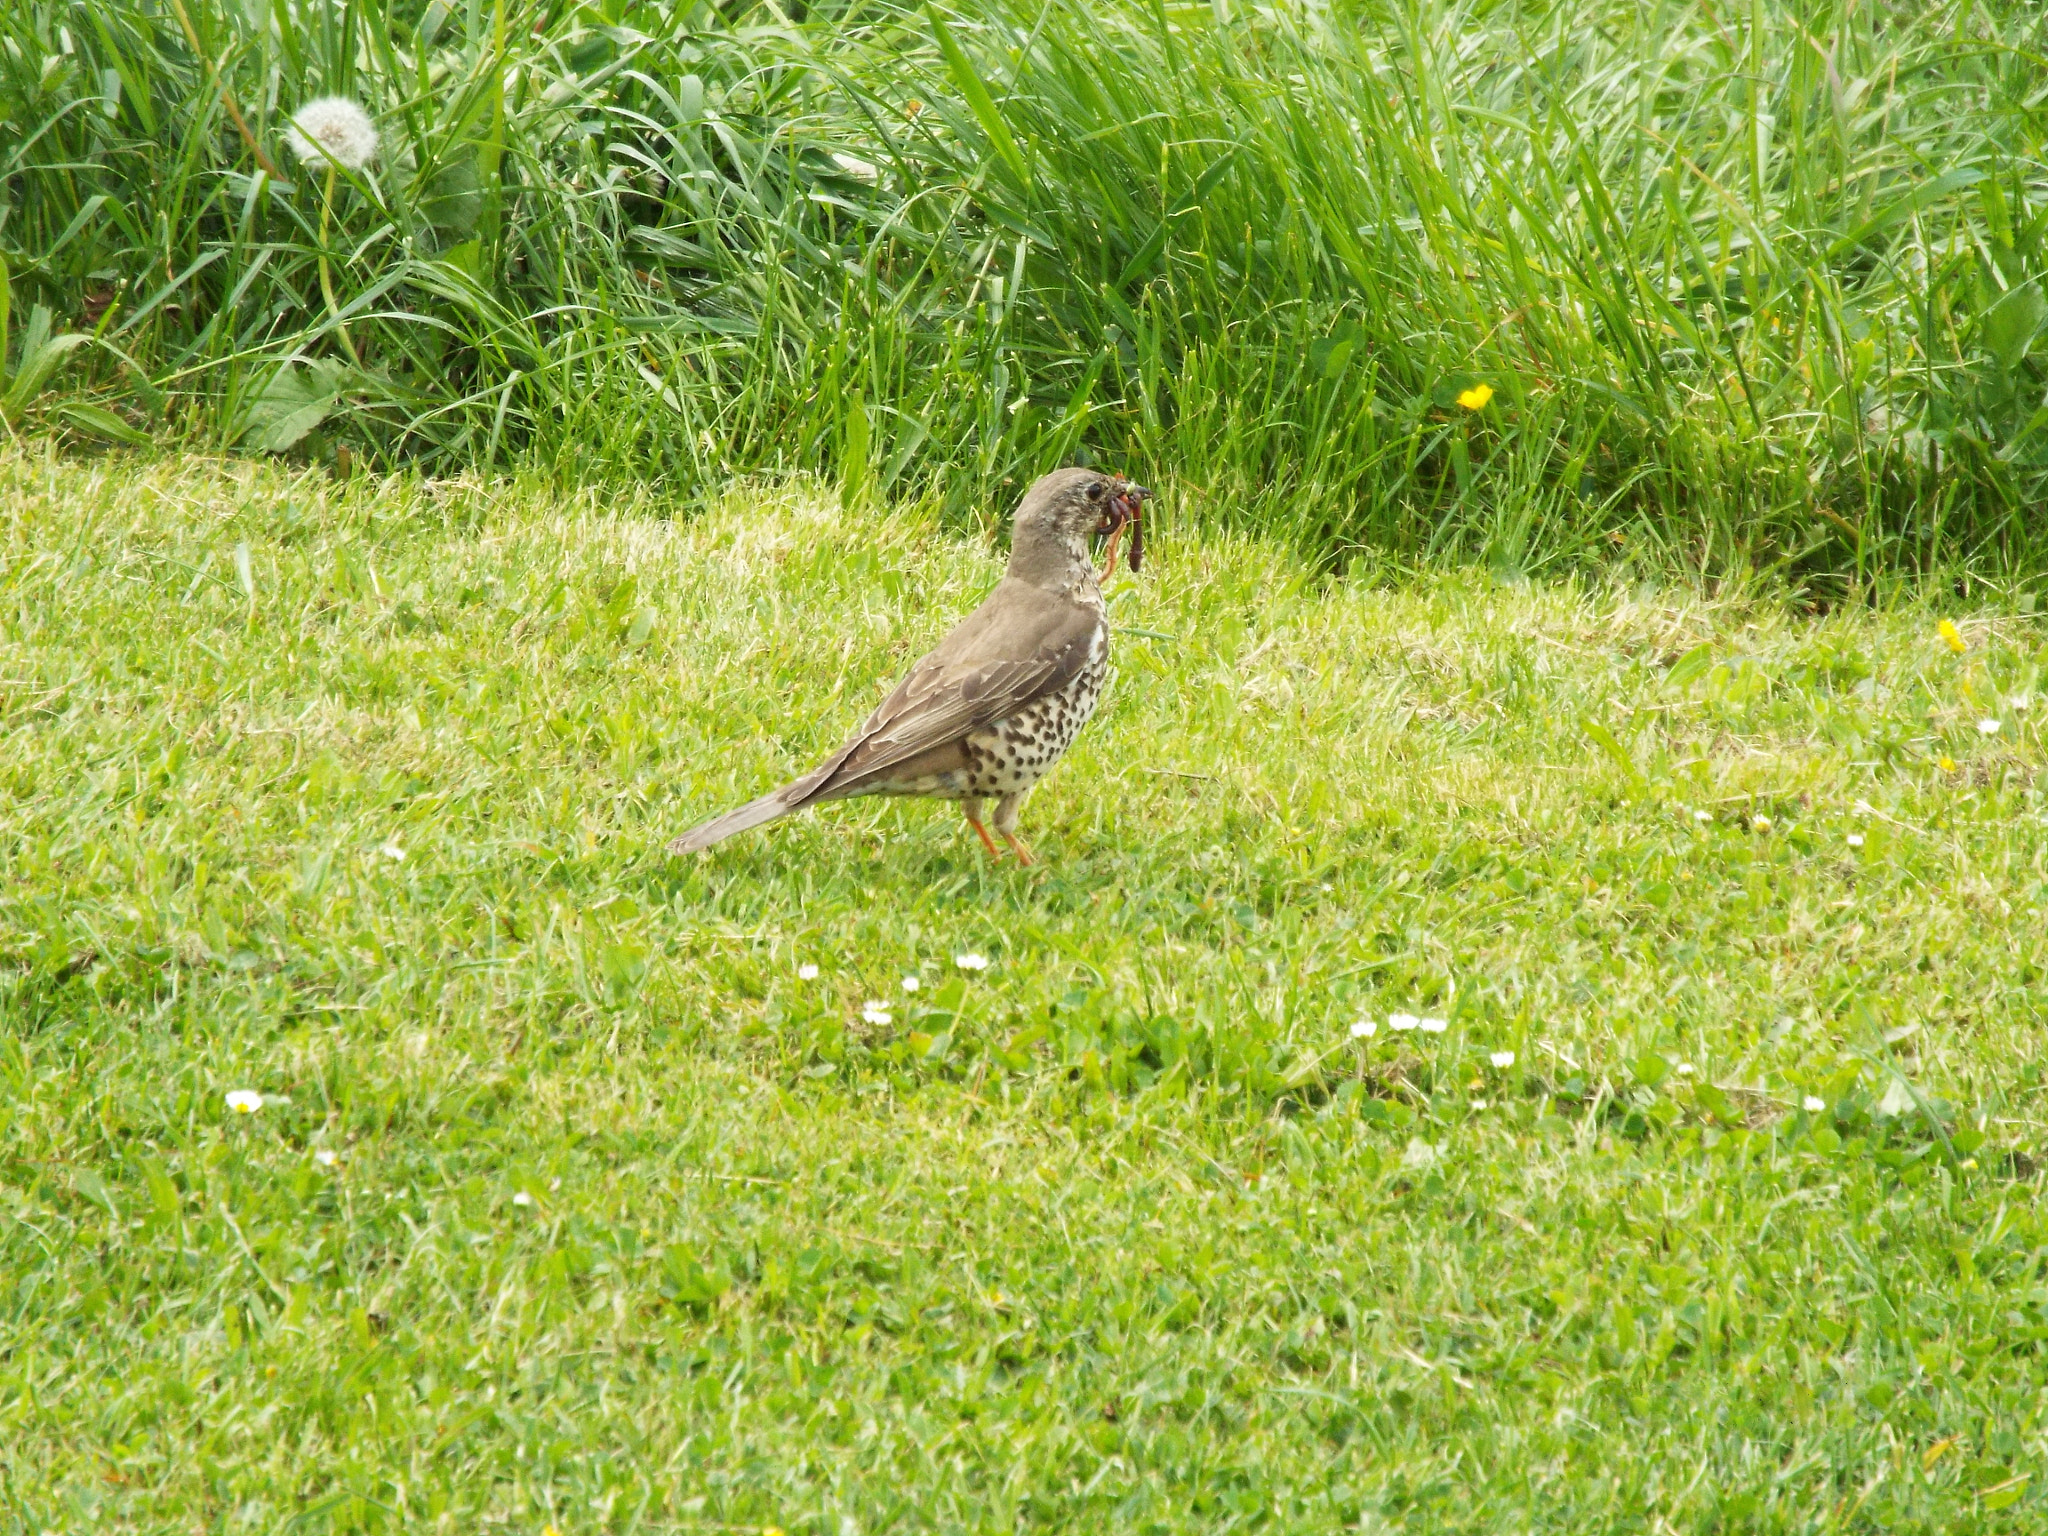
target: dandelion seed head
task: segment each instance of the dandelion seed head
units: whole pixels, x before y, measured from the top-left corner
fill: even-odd
[[[322,97],[306,104],[294,115],[286,135],[289,146],[301,162],[320,167],[331,161],[346,171],[361,171],[376,158],[379,137],[368,113],[358,103],[342,96]]]
[[[252,1090],[243,1089],[228,1092],[225,1096],[225,1105],[230,1112],[238,1114],[256,1114],[263,1106],[263,1098],[260,1093]]]

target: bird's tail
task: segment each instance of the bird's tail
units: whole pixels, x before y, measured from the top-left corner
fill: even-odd
[[[801,808],[804,802],[800,796],[792,796],[790,791],[798,786],[785,786],[683,833],[668,844],[668,851],[679,855],[701,851],[729,837],[779,818]]]
[[[840,753],[797,779],[748,803],[683,833],[668,844],[668,851],[678,855],[701,851],[727,838],[807,807],[821,797],[828,799],[837,797],[821,789],[844,753]]]

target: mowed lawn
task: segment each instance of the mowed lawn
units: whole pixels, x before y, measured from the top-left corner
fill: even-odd
[[[1165,496],[1143,576],[1114,584],[1119,679],[1095,722],[1025,812],[1040,868],[992,864],[950,806],[838,805],[678,862],[665,839],[810,763],[998,576],[992,543],[798,489],[741,495],[703,519],[516,485],[343,482],[244,463],[69,461],[28,446],[0,452],[0,1494],[18,1531],[1327,1532],[2026,1532],[2048,1520],[2048,1220],[2040,1210],[2048,944],[2042,623],[2024,600],[1932,608],[1909,596],[1825,613],[1636,579],[1510,585],[1478,571],[1330,581],[1271,547],[1186,536]]]

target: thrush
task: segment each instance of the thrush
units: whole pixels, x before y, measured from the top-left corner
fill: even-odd
[[[916,796],[956,801],[992,856],[1002,856],[982,818],[983,802],[994,799],[993,827],[1025,865],[1034,859],[1016,833],[1024,800],[1071,744],[1098,702],[1109,671],[1109,630],[1101,585],[1115,565],[1117,540],[1127,525],[1132,531],[1130,566],[1137,571],[1142,547],[1140,508],[1151,492],[1117,477],[1085,469],[1065,469],[1043,476],[1030,487],[1016,511],[1007,573],[986,600],[910,670],[846,744],[800,778],[674,838],[669,851],[680,854],[704,850],[728,837],[816,804],[871,795]],[[1108,536],[1108,560],[1099,579],[1091,559],[1091,539]]]

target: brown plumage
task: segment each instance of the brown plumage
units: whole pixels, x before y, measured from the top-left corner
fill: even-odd
[[[982,800],[995,796],[994,828],[1027,864],[1033,860],[1015,833],[1022,804],[1039,778],[1058,760],[1091,713],[1108,674],[1108,621],[1088,542],[1098,534],[1114,537],[1136,519],[1147,490],[1095,471],[1071,468],[1043,476],[1028,490],[1016,514],[1008,570],[990,596],[904,677],[847,744],[803,777],[673,839],[671,853],[697,852],[735,834],[821,802],[875,794],[924,796],[958,801],[992,855],[999,853],[980,817]],[[1139,549],[1134,530],[1132,569]]]

